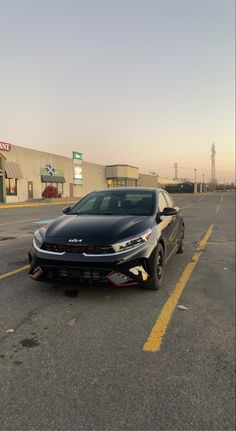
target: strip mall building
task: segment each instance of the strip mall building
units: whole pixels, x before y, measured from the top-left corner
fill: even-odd
[[[93,190],[111,187],[139,186],[144,187],[157,187],[164,184],[176,183],[176,181],[166,178],[161,178],[156,175],[150,175],[139,173],[139,168],[127,165],[113,165],[105,166],[84,161],[81,153],[73,151],[71,159],[66,157],[17,146],[4,142],[0,142],[0,202],[10,203],[42,198],[42,193],[48,185],[52,185],[58,189],[60,196],[66,198],[81,197]]]

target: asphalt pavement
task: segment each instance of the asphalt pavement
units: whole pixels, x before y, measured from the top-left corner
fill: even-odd
[[[42,224],[59,216],[64,205],[5,208],[0,208],[0,430],[23,431],[129,430],[133,431],[176,430],[235,430],[235,424],[235,246],[235,196],[233,192],[176,196],[176,203],[183,209],[186,225],[185,254],[174,256],[167,265],[163,285],[159,291],[145,291],[135,287],[118,288],[114,287],[100,287],[79,288],[78,295],[72,298],[69,287],[31,281],[27,275],[27,251],[32,239],[33,232]],[[161,325],[163,329],[160,347],[158,351],[145,351],[145,345],[151,334],[155,337]],[[172,304],[167,318],[165,307],[181,286],[178,302],[184,309]],[[204,246],[198,247],[204,237]]]

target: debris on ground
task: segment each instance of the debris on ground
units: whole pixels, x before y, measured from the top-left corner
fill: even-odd
[[[187,307],[183,305],[178,305],[177,308],[184,310],[188,310],[188,307]]]

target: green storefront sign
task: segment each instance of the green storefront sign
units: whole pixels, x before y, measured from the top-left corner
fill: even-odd
[[[73,151],[72,154],[72,159],[75,160],[83,160],[83,153]]]

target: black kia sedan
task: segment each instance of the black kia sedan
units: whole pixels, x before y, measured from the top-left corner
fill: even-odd
[[[58,218],[48,226],[44,226],[35,232],[32,245],[29,250],[30,272],[31,279],[59,283],[92,284],[111,284],[117,286],[129,286],[138,285],[146,289],[156,290],[161,286],[165,265],[169,258],[176,253],[182,253],[184,245],[184,220],[180,209],[174,205],[173,199],[165,190],[150,188],[118,188],[95,191],[86,196],[73,206],[64,208],[62,216]]]

